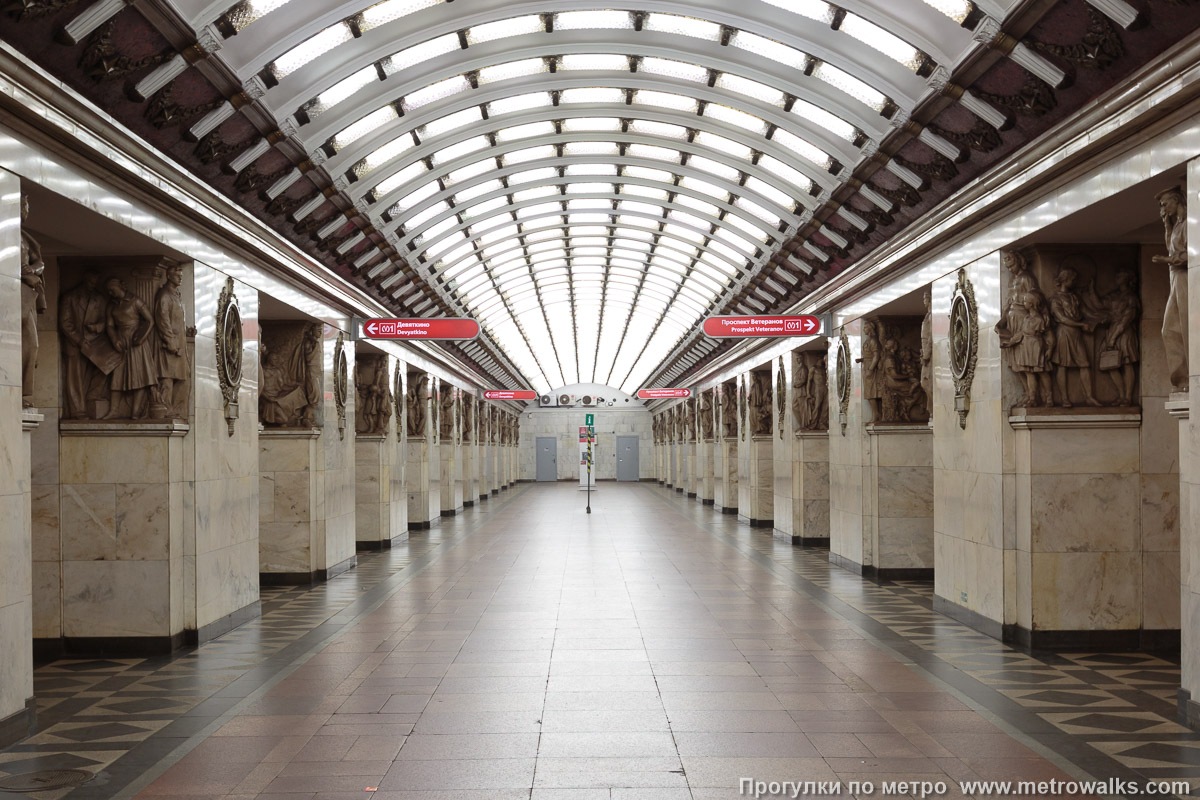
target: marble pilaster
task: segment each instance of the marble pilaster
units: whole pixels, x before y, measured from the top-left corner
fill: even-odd
[[[10,173],[0,169],[0,487],[0,747],[31,735],[34,724],[32,637],[33,598],[30,493],[30,434],[23,429],[22,403],[21,295],[20,272],[20,180]],[[30,423],[38,415],[31,412]]]
[[[1189,292],[1188,320],[1189,370],[1188,417],[1180,420],[1180,449],[1181,623],[1182,684],[1179,698],[1180,718],[1193,728],[1200,730],[1200,522],[1195,516],[1200,506],[1200,410],[1196,407],[1200,392],[1200,292],[1194,288],[1200,286],[1200,215],[1196,212],[1200,203],[1200,160],[1193,160],[1187,165],[1186,192],[1189,206],[1188,225],[1188,244],[1189,254],[1188,283],[1193,290]],[[1185,398],[1176,396],[1177,405],[1182,405]]]
[[[854,361],[861,356],[861,320],[854,320],[843,326],[849,365],[849,401],[843,416],[838,394],[837,361],[838,337],[831,337],[829,358],[830,372],[828,382],[830,418],[829,451],[830,511],[830,561],[860,574],[863,568],[874,564],[874,554],[866,529],[865,516],[871,511],[863,505],[867,497],[864,491],[864,466],[869,463],[864,418],[869,412],[862,394],[861,368]]]
[[[702,435],[696,443],[696,490],[697,498],[705,505],[714,505],[714,454],[715,444],[711,436],[706,438]]]
[[[870,497],[863,505],[871,510],[865,521],[866,534],[872,539],[870,550],[874,553],[873,574],[881,580],[931,578],[934,566],[934,554],[932,433],[927,423],[893,424],[880,423],[867,426],[870,458],[864,474],[864,492]]]
[[[423,424],[420,432],[406,432],[405,452],[408,523],[408,530],[425,530],[440,522],[441,498],[441,459],[437,428],[437,379],[422,372],[409,372],[407,376],[408,385],[413,388],[422,376],[427,379],[424,394],[416,400],[424,406]],[[406,401],[406,405],[413,401],[410,396]]]
[[[454,394],[454,401],[449,411],[444,406],[438,414],[449,413],[453,416],[448,435],[441,436],[439,445],[440,455],[440,515],[446,517],[461,513],[464,507],[462,447],[459,437],[461,419],[459,389],[444,384],[440,389],[444,393],[448,391]]]
[[[773,396],[774,405],[772,411],[773,439],[772,451],[773,463],[772,483],[773,501],[773,532],[776,537],[791,542],[794,537],[794,514],[795,496],[793,492],[793,450],[795,446],[794,430],[797,422],[794,418],[791,401],[793,364],[790,356],[776,359],[772,362],[772,385],[776,387]]]

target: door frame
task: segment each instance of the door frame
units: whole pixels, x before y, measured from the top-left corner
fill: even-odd
[[[616,456],[618,460],[616,467],[616,480],[622,481],[621,475],[620,460],[622,457],[622,440],[628,441],[632,440],[634,445],[633,450],[636,467],[634,477],[630,479],[624,480],[624,482],[636,482],[640,480],[640,437],[636,434],[629,434],[616,436]]]
[[[535,482],[553,482],[558,480],[557,459],[557,447],[558,441],[557,437],[550,436],[546,437],[536,437],[535,442]],[[553,448],[554,458],[554,474],[552,478],[542,478],[540,470],[542,446],[543,442],[549,442]]]

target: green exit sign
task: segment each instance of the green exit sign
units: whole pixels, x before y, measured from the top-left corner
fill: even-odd
[[[586,414],[585,417],[585,424],[588,426],[594,426],[594,418],[595,420],[594,414]]]

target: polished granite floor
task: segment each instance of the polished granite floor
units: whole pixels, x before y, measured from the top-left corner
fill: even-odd
[[[40,732],[0,754],[0,774],[70,766],[98,773],[75,790],[37,793],[36,800],[103,800],[132,797],[288,800],[506,798],[613,800],[739,797],[738,781],[941,780],[959,797],[958,781],[1095,777],[1200,782],[1200,737],[1174,723],[1178,660],[1166,654],[1023,654],[932,612],[928,582],[872,584],[830,565],[824,552],[791,547],[671,491],[643,484],[601,486],[589,517],[573,485],[522,485],[385,554],[361,555],[359,568],[315,589],[264,590],[262,619],[193,651],[162,659],[60,661],[37,669]]]

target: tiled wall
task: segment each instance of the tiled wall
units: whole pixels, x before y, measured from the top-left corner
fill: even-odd
[[[536,479],[536,470],[534,444],[537,437],[554,436],[558,441],[558,480],[578,480],[578,444],[579,428],[585,425],[585,414],[594,413],[597,439],[594,451],[594,465],[597,480],[614,480],[616,476],[616,435],[636,435],[640,437],[639,460],[639,476],[644,479],[652,479],[654,475],[652,417],[648,411],[640,406],[634,409],[610,408],[531,409],[522,414],[520,420],[520,467],[518,479],[531,481]]]

